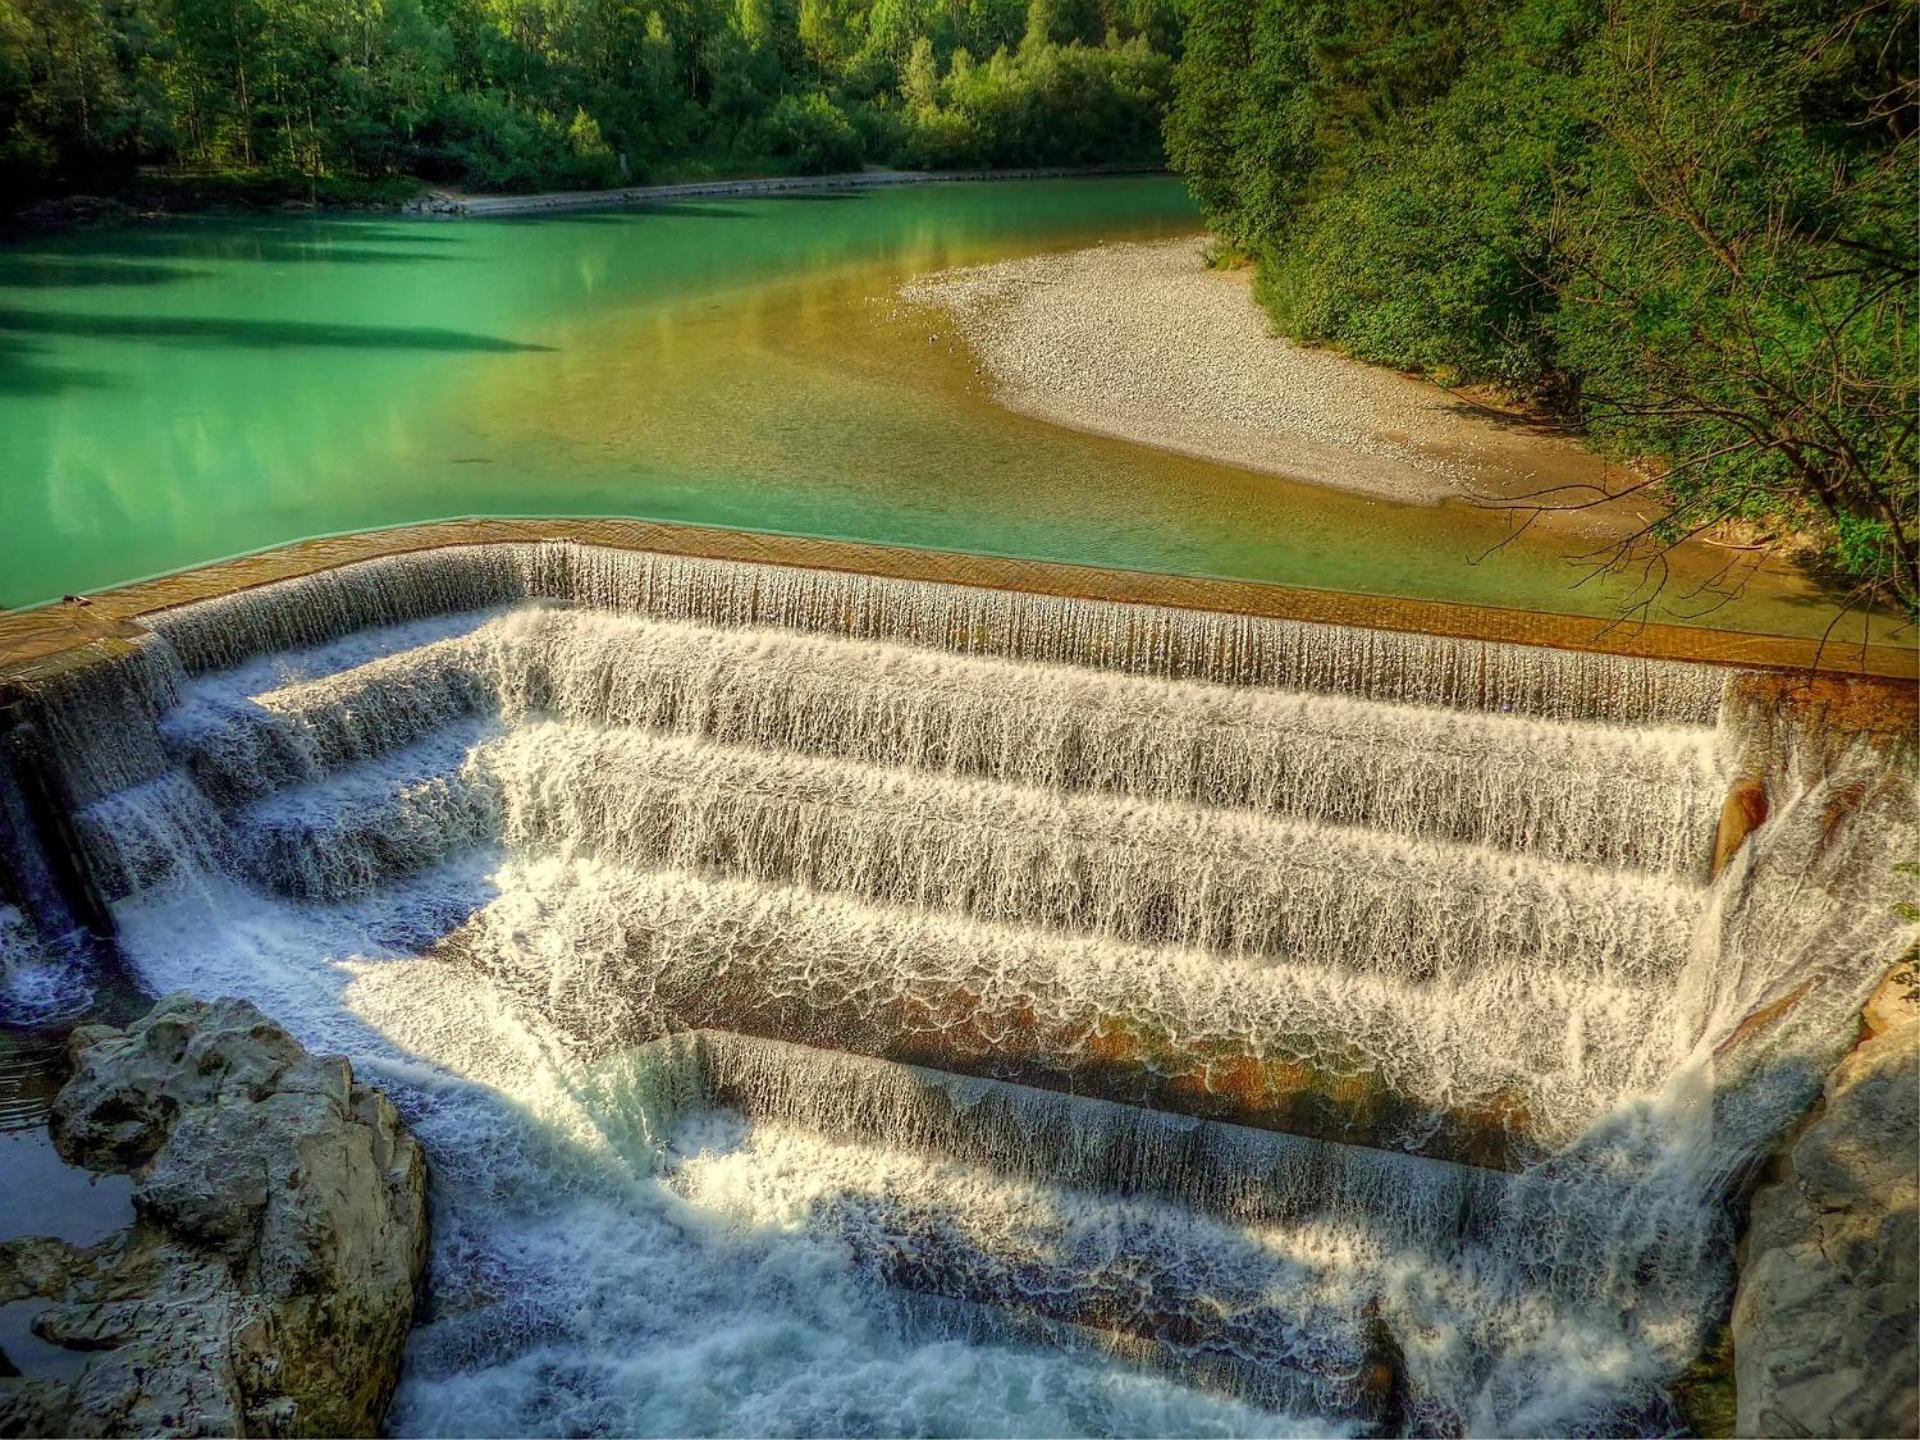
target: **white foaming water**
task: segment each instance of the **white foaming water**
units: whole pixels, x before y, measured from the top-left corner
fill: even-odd
[[[1099,667],[1136,674],[1182,677],[1480,710],[1631,723],[1711,723],[1720,710],[1724,674],[1700,665],[1154,606],[1124,604],[795,567],[710,560],[558,542],[452,547],[370,560],[176,609],[154,620],[190,674],[324,643],[369,628],[535,599],[563,600],[589,609],[902,642],[927,649]]]
[[[581,1044],[601,1051],[671,1029],[721,1024],[833,1047],[1062,1084],[1097,1085],[1122,1036],[1142,1050],[1145,1092],[1205,1087],[1214,1062],[1245,1085],[1236,1061],[1367,1086],[1349,1129],[1375,1143],[1428,1149],[1448,1118],[1520,1100],[1527,1131],[1502,1137],[1525,1154],[1573,1138],[1617,1095],[1657,1085],[1692,1043],[1672,1027],[1664,992],[1512,961],[1413,986],[1398,978],[1299,963],[1254,964],[1199,950],[1136,945],[905,908],[854,903],[807,890],[549,856],[505,863],[489,877],[498,895],[462,929],[453,948],[513,992],[533,998]],[[1511,1040],[1496,1048],[1483,1040],[1504,1027]]]
[[[400,653],[338,671],[363,645],[325,657],[331,674],[266,690],[258,666],[198,692],[188,713],[169,722],[176,735],[192,731],[201,780],[217,793],[246,796],[249,786],[310,780],[481,711],[683,731],[734,744],[1003,779],[1047,789],[1110,790],[1139,797],[1235,806],[1693,875],[1705,866],[1698,816],[1725,788],[1711,731],[1678,727],[1629,730],[1199,683],[1167,683],[1096,671],[931,654],[904,646],[537,608],[484,621],[444,639],[445,625],[411,627],[391,639]]]
[[[1309,1411],[1369,1415],[1365,1273],[1335,1237],[1321,1255],[1298,1229],[1271,1232],[1225,1223],[1183,1206],[1021,1183],[987,1169],[886,1147],[824,1140],[808,1129],[716,1122],[708,1117],[676,1131],[668,1183],[693,1205],[751,1228],[839,1238],[860,1270],[880,1275],[894,1286],[1093,1330],[1127,1358]]]
[[[35,939],[32,927],[18,907],[8,904],[0,904],[0,963],[10,965],[29,956]]]
[[[1664,1392],[1721,1306],[1731,1269],[1726,1196],[1844,1048],[1858,1003],[1902,942],[1888,862],[1912,843],[1912,789],[1871,752],[1768,774],[1774,815],[1714,886],[1703,882],[1719,793],[1743,761],[1714,723],[1723,677],[1695,667],[555,546],[506,546],[380,562],[175,612],[133,665],[143,698],[110,705],[73,784],[85,847],[116,895],[124,948],[152,986],[250,995],[314,1045],[343,1051],[394,1096],[429,1148],[437,1182],[432,1314],[417,1333],[393,1424],[403,1432],[1270,1433],[1350,1426],[1547,1434],[1667,1425]],[[904,1067],[888,1059],[1151,1103],[1174,1114]],[[1205,1123],[1234,1115],[1301,1135]]]
[[[0,1025],[41,1026],[82,1011],[93,999],[94,991],[87,970],[67,947],[47,944],[31,921],[16,906],[0,903]]]
[[[277,794],[238,818],[234,831],[264,885],[313,898],[345,899],[491,836],[592,850],[626,865],[726,871],[884,900],[1138,939],[1421,974],[1464,971],[1501,956],[1549,951],[1584,975],[1635,977],[1672,970],[1684,951],[1696,894],[1671,882],[1353,828],[1270,820],[1239,811],[1048,791],[632,731],[541,723],[522,726],[497,743],[482,743],[481,727],[456,728],[316,786]]]
[[[174,889],[123,905],[124,939],[155,987],[250,995],[313,1045],[352,1054],[362,1075],[388,1089],[431,1154],[434,1207],[433,1309],[416,1331],[390,1427],[397,1433],[910,1434],[1320,1434],[1327,1421],[1288,1418],[1085,1352],[1013,1343],[975,1344],[904,1322],[897,1298],[831,1238],[764,1230],[685,1202],[660,1173],[668,1152],[643,1140],[644,1103],[602,1113],[587,1101],[601,1087],[535,1013],[479,978],[441,962],[399,956],[369,937],[386,915],[315,912],[217,881],[194,894]]]

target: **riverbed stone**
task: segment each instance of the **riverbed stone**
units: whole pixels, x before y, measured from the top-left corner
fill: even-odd
[[[286,1032],[247,1002],[174,996],[125,1031],[89,1025],[72,1036],[75,1073],[55,1102],[50,1128],[65,1159],[92,1169],[129,1171],[135,1179],[135,1223],[85,1250],[40,1236],[0,1245],[0,1304],[31,1298],[49,1302],[30,1322],[36,1337],[90,1356],[77,1378],[0,1378],[0,1434],[365,1435],[377,1433],[395,1385],[427,1252],[424,1155],[382,1094],[356,1081],[344,1059],[311,1056]]]
[[[1746,777],[1736,782],[1725,797],[1718,824],[1709,874],[1717,876],[1756,828],[1765,821],[1769,812],[1769,802],[1764,780],[1754,777]]]
[[[1832,1073],[1813,1117],[1777,1160],[1774,1174],[1755,1194],[1733,1316],[1738,1434],[1771,1436],[1912,1436],[1920,1433],[1920,1025],[1915,961],[1895,969],[1865,1008],[1863,1040]]]

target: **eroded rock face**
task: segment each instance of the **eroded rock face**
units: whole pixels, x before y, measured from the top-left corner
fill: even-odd
[[[1710,873],[1716,877],[1756,828],[1765,821],[1769,812],[1769,801],[1764,780],[1752,776],[1736,781],[1725,798],[1716,834]]]
[[[57,1098],[50,1125],[63,1157],[91,1169],[131,1171],[135,1178],[135,1225],[84,1251],[44,1237],[0,1245],[0,1303],[37,1297],[52,1303],[32,1320],[35,1333],[53,1344],[93,1353],[76,1379],[0,1378],[0,1434],[374,1434],[393,1392],[427,1250],[424,1155],[381,1094],[355,1081],[346,1060],[311,1056],[282,1029],[247,1002],[174,996],[125,1032],[93,1025],[73,1032],[75,1074]]]
[[[1739,1434],[1773,1436],[1912,1436],[1920,1433],[1920,1176],[1920,995],[1912,962],[1896,969],[1866,1008],[1867,1037],[1829,1077],[1820,1110],[1783,1156],[1780,1175],[1754,1197],[1745,1261],[1733,1314]]]

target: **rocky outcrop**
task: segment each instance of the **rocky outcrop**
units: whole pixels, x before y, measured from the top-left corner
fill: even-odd
[[[1755,1195],[1733,1320],[1738,1434],[1770,1436],[1920,1436],[1920,1180],[1915,1176],[1920,1133],[1920,999],[1914,963],[1898,966],[1865,1009],[1866,1037],[1829,1077],[1819,1109],[1777,1162],[1777,1172]]]
[[[54,1103],[54,1142],[71,1164],[134,1174],[135,1224],[84,1250],[45,1237],[0,1245],[0,1303],[36,1298],[50,1302],[31,1321],[35,1336],[90,1356],[76,1378],[0,1378],[0,1434],[365,1435],[377,1432],[394,1387],[426,1256],[425,1166],[422,1152],[381,1093],[356,1082],[345,1059],[311,1056],[277,1024],[243,1001],[203,1002],[176,995],[127,1030],[84,1026],[71,1037],[75,1072]]]
[[[1769,804],[1765,781],[1748,776],[1736,782],[1725,798],[1717,828],[1710,870],[1711,876],[1717,876],[1756,828],[1767,819]]]

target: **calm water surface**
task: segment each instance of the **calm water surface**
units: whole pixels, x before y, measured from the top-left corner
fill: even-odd
[[[0,252],[0,605],[30,604],[317,534],[472,514],[637,516],[1591,614],[1613,614],[1624,587],[1581,581],[1563,540],[1533,536],[1476,564],[1505,523],[1481,511],[1393,506],[1057,428],[1000,410],[940,317],[894,299],[900,281],[926,270],[1096,242],[1190,233],[1199,220],[1177,181],[1156,178],[938,186],[774,199],[704,201],[639,211],[449,224],[386,219],[214,218],[54,237]],[[1773,580],[1706,618],[1720,627],[1817,634],[1832,612],[1790,583]],[[1667,620],[1699,614],[1702,603],[1677,601]]]

